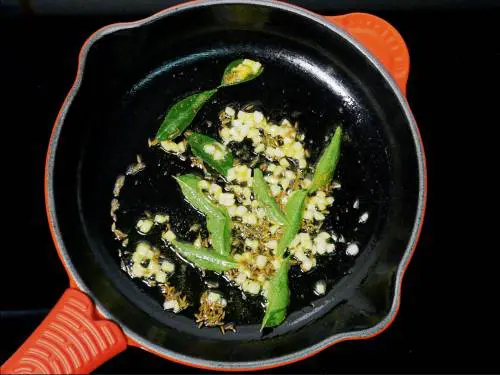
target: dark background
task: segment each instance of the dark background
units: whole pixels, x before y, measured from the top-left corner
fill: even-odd
[[[347,10],[368,10],[392,23],[402,34],[410,50],[411,66],[407,97],[421,130],[428,161],[429,187],[427,213],[419,245],[404,280],[402,302],[398,317],[389,329],[374,339],[340,344],[302,362],[271,371],[281,373],[365,373],[396,372],[499,373],[498,344],[499,287],[498,254],[500,247],[495,239],[499,220],[495,206],[498,202],[498,129],[500,125],[500,31],[499,1],[406,2],[402,1],[391,11],[391,2],[371,2],[368,8],[358,7],[359,1],[331,3],[331,1],[311,1],[311,7],[326,14],[339,14]],[[143,6],[135,10],[120,8],[92,11],[88,7],[85,16],[47,14],[65,12],[62,8],[20,6],[14,2],[0,1],[0,117],[2,160],[2,206],[1,291],[0,362],[4,362],[34,329],[67,286],[67,279],[51,241],[44,210],[43,177],[45,154],[53,122],[75,75],[78,52],[85,39],[97,29],[109,23],[134,20],[150,13]],[[170,362],[135,348],[131,348],[95,371],[99,373],[181,373],[200,371]],[[158,9],[158,3],[152,2],[151,9]]]

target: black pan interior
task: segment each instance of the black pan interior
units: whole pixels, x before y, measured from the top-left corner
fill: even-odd
[[[388,313],[393,301],[395,274],[410,238],[416,215],[419,187],[415,141],[398,98],[374,65],[344,39],[324,26],[293,12],[263,5],[212,4],[183,10],[140,26],[105,35],[93,44],[87,56],[82,83],[67,113],[59,138],[55,155],[53,188],[55,212],[65,249],[76,271],[95,299],[120,323],[135,334],[171,352],[203,360],[222,362],[241,362],[263,360],[294,353],[337,334],[370,328],[382,320]],[[244,56],[261,61],[266,69],[261,79],[219,92],[214,100],[200,113],[198,127],[206,119],[216,120],[216,113],[228,103],[258,102],[275,118],[294,112],[309,138],[314,140],[313,151],[317,152],[335,123],[343,123],[347,136],[337,175],[343,186],[335,204],[339,218],[332,222],[341,232],[358,240],[363,250],[355,261],[340,261],[339,275],[326,296],[290,314],[285,323],[263,337],[256,325],[240,326],[237,334],[221,335],[217,329],[198,329],[189,318],[164,312],[158,302],[120,270],[117,255],[118,244],[111,239],[109,210],[115,178],[147,147],[147,138],[154,135],[168,106],[188,93],[217,86],[226,63]],[[355,230],[359,215],[351,207],[356,197],[370,214],[369,223]],[[173,191],[168,180],[155,200],[168,200]]]

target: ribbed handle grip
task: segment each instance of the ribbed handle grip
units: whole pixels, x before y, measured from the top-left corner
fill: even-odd
[[[73,289],[67,289],[50,313],[34,332],[16,352],[1,366],[1,372],[7,374],[87,374],[126,348],[127,344],[126,338],[119,327],[113,322],[105,320],[98,320],[95,315],[95,308],[90,298],[80,291]]]

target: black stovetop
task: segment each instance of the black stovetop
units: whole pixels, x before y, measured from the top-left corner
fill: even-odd
[[[470,202],[471,195],[478,206],[488,204],[488,196],[481,196],[469,182],[480,176],[471,165],[471,157],[484,152],[482,145],[488,141],[485,129],[500,125],[499,115],[482,118],[485,112],[493,113],[485,102],[490,84],[500,77],[500,35],[496,28],[500,14],[495,11],[472,11],[412,12],[382,12],[376,13],[391,22],[405,38],[411,54],[411,72],[408,87],[408,99],[420,128],[427,153],[429,172],[429,194],[427,214],[420,242],[404,280],[401,310],[393,325],[381,335],[371,340],[342,343],[302,362],[269,372],[303,373],[394,372],[499,372],[495,350],[499,342],[487,344],[496,323],[484,319],[481,311],[491,309],[488,304],[478,306],[478,291],[488,288],[487,282],[498,282],[498,277],[479,283],[481,270],[471,269],[475,251],[499,252],[470,233],[483,228],[481,217]],[[5,152],[2,177],[3,239],[0,273],[2,277],[0,363],[4,361],[31,332],[67,286],[67,279],[52,244],[45,216],[43,192],[43,173],[45,154],[51,128],[59,108],[74,78],[79,49],[86,37],[104,24],[138,18],[133,16],[65,16],[0,16],[0,88],[3,92],[0,104],[0,127],[3,133],[1,147]],[[131,348],[98,369],[97,373],[183,373],[200,371],[169,362],[135,348]]]

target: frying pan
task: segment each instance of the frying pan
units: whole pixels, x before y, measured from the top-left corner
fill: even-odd
[[[369,338],[387,329],[398,311],[403,276],[416,245],[423,218],[426,196],[426,176],[424,152],[416,124],[404,95],[409,68],[408,51],[400,35],[390,24],[374,16],[358,13],[326,18],[281,2],[243,0],[194,2],[170,8],[143,20],[106,26],[90,36],[81,49],[76,79],[56,119],[47,155],[45,181],[47,216],[56,247],[71,284],[44,321],[2,368],[2,373],[88,373],[132,344],[182,364],[210,369],[239,371],[270,368],[301,360],[341,341]],[[355,197],[370,211],[370,224],[359,230],[360,255],[347,264],[326,295],[295,311],[290,311],[285,323],[263,335],[256,324],[242,325],[235,334],[222,335],[217,329],[198,329],[191,319],[163,311],[160,304],[120,270],[110,228],[109,206],[115,179],[135,154],[143,152],[145,141],[155,133],[168,106],[190,92],[217,86],[226,63],[244,56],[261,61],[267,70],[261,79],[223,91],[198,118],[209,118],[230,102],[261,102],[271,114],[293,113],[316,146],[331,131],[333,123],[343,123],[347,135],[337,175],[343,186],[335,210],[346,220],[337,222],[348,232],[357,231],[351,203]],[[167,201],[175,192],[169,186],[160,198]]]

